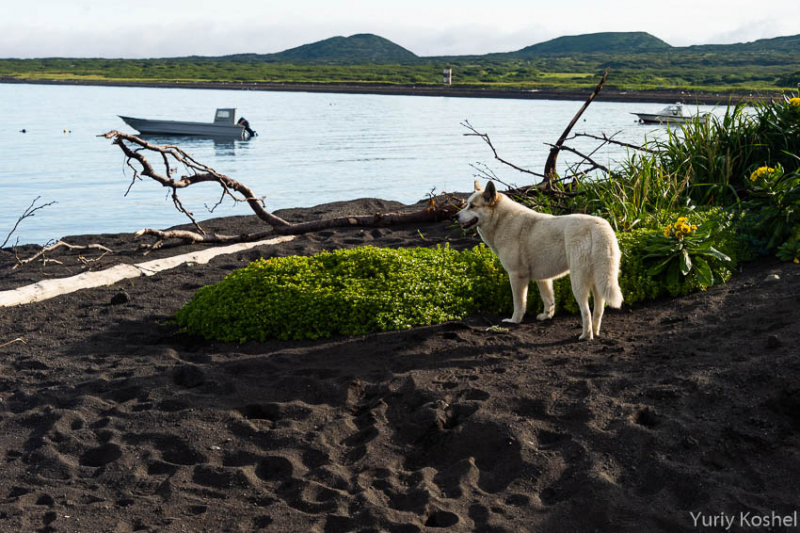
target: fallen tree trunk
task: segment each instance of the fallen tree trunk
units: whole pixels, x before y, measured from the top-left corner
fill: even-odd
[[[259,246],[274,245],[293,240],[294,236],[283,236],[250,243],[239,243],[228,246],[196,251],[176,256],[135,264],[119,264],[103,271],[85,272],[68,278],[46,279],[34,284],[10,290],[0,292],[0,308],[36,302],[84,289],[108,286],[123,280],[144,276],[150,276],[186,263],[204,264],[216,256],[244,251]]]
[[[457,202],[447,203],[441,206],[434,206],[434,202],[430,202],[428,207],[414,211],[402,212],[376,213],[369,215],[350,215],[326,219],[319,219],[301,223],[276,226],[268,231],[243,235],[203,234],[186,230],[161,230],[146,228],[137,232],[137,236],[151,235],[156,237],[161,241],[169,239],[180,239],[186,241],[208,243],[212,244],[238,242],[263,238],[270,235],[295,235],[328,229],[359,226],[364,227],[379,227],[406,224],[433,222],[450,219],[463,207],[463,201],[459,200]]]

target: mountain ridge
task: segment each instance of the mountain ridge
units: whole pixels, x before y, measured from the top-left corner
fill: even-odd
[[[530,45],[518,50],[509,52],[491,52],[484,54],[432,56],[419,56],[411,51],[383,37],[368,33],[355,34],[348,37],[337,36],[302,45],[279,52],[266,54],[248,53],[219,56],[215,59],[250,61],[356,64],[363,63],[398,63],[424,61],[433,59],[496,58],[517,58],[522,59],[535,57],[582,54],[631,54],[669,52],[710,53],[732,51],[756,52],[761,51],[792,52],[800,48],[800,35],[782,36],[741,43],[692,45],[680,47],[674,46],[646,32],[600,32],[559,37]]]
[[[511,52],[504,55],[518,56],[522,57],[533,55],[583,53],[631,53],[647,51],[661,51],[675,48],[664,41],[646,32],[599,32],[601,33],[583,34],[568,36],[563,36],[528,46],[515,52]]]

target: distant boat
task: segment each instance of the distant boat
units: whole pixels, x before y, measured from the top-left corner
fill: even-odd
[[[251,129],[248,121],[243,116],[235,122],[235,108],[221,108],[216,110],[215,118],[213,123],[133,118],[134,117],[119,116],[123,121],[142,134],[172,135],[179,136],[195,136],[237,138],[248,139],[257,135],[255,131]]]
[[[690,122],[697,119],[703,122],[707,119],[708,114],[691,115],[686,113],[683,105],[679,103],[668,106],[657,113],[631,113],[639,117],[639,122],[647,124],[666,124],[673,123],[682,124]]]

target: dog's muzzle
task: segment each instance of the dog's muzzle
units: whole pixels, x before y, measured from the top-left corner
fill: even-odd
[[[465,222],[462,222],[461,225],[462,229],[468,229],[478,224],[479,218],[475,217]]]

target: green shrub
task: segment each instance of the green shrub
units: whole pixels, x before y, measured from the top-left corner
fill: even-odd
[[[657,261],[648,269],[648,274],[652,276],[664,273],[668,285],[676,285],[681,281],[681,277],[695,277],[702,287],[707,287],[713,285],[715,280],[708,261],[715,258],[724,261],[730,262],[730,258],[714,248],[710,241],[712,228],[698,231],[698,226],[692,223],[688,217],[679,217],[674,224],[669,224],[662,235],[651,236],[645,249],[647,253],[643,259],[653,259]]]
[[[800,106],[792,104],[793,99],[785,98],[781,101],[772,101],[747,107],[742,103],[729,107],[721,117],[712,116],[705,122],[694,121],[679,128],[667,130],[667,138],[650,143],[648,147],[655,150],[655,160],[665,173],[689,178],[686,193],[694,203],[702,205],[728,205],[738,200],[738,194],[745,190],[747,184],[746,180],[753,168],[763,165],[772,166],[781,165],[785,168],[796,168],[798,155],[800,151]]]
[[[775,167],[762,166],[754,170],[750,175],[750,195],[742,205],[748,213],[751,222],[745,230],[752,239],[765,242],[766,251],[771,251],[786,243],[792,243],[800,238],[800,172],[785,173],[781,165],[777,163]]]
[[[336,334],[356,335],[374,331],[395,330],[459,319],[480,309],[496,309],[502,312],[512,304],[507,278],[491,251],[481,246],[461,253],[447,248],[432,249],[418,248],[397,250],[366,247],[319,254],[312,257],[291,257],[260,260],[230,274],[221,283],[203,288],[175,315],[176,322],[190,333],[225,341],[264,340],[268,338],[293,339],[326,337]]]

